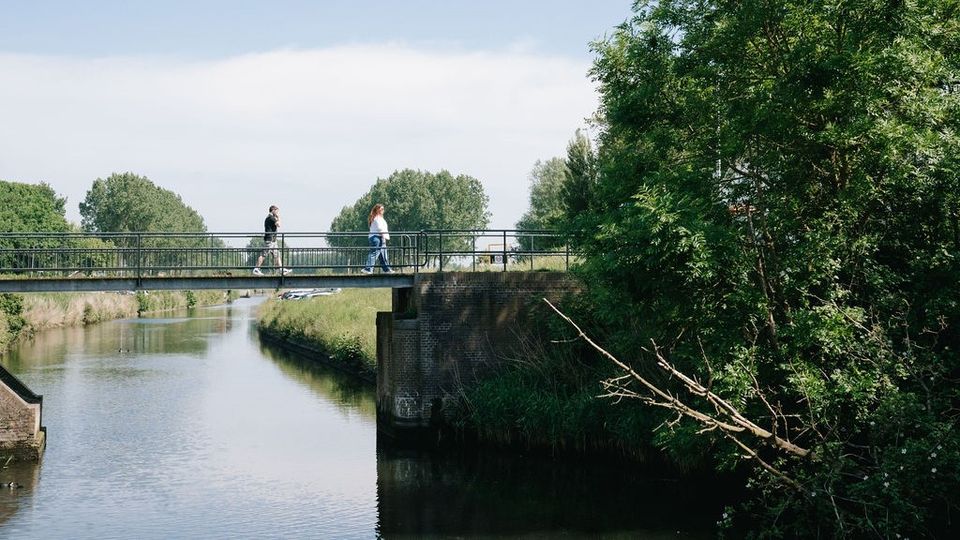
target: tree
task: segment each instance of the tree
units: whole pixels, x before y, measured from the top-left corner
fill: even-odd
[[[357,248],[351,264],[362,264],[367,254],[361,248],[366,245],[367,218],[374,203],[383,203],[386,208],[386,218],[392,231],[452,230],[486,229],[490,215],[487,209],[488,199],[479,180],[466,175],[454,176],[444,169],[435,174],[423,171],[406,169],[396,171],[387,178],[377,180],[375,184],[351,206],[344,207],[331,223],[331,232],[360,232],[356,237],[333,236],[330,240],[331,245],[343,247],[352,246]],[[445,246],[446,250],[470,248],[470,238],[449,239]],[[391,243],[399,246],[404,240],[393,234]]]
[[[597,183],[567,199],[581,229],[582,272],[594,307],[589,316],[611,356],[624,361],[624,370],[606,380],[611,395],[632,397],[685,415],[689,422],[666,421],[655,440],[670,452],[691,444],[709,445],[719,468],[755,466],[751,487],[758,497],[737,511],[747,515],[736,523],[766,536],[928,536],[948,533],[950,515],[960,507],[960,440],[957,429],[960,367],[960,94],[960,4],[954,0],[923,2],[714,2],[667,0],[635,3],[635,16],[594,49],[598,54],[592,73],[601,91]],[[685,410],[642,383],[641,379],[679,400]]]
[[[0,229],[9,233],[61,233],[70,231],[70,225],[65,217],[65,207],[66,199],[58,196],[47,183],[34,184],[0,181]],[[46,248],[70,247],[70,242],[62,237],[37,235],[28,237],[6,234],[0,236],[0,247],[6,251],[0,255],[0,266],[7,268],[28,268],[42,265],[44,259],[50,256]]]
[[[570,222],[576,222],[575,217],[588,209],[596,181],[596,157],[591,142],[581,130],[576,130],[574,138],[568,143],[566,164],[567,168],[566,175],[560,191],[561,202],[564,210],[565,217],[570,217]]]
[[[129,173],[115,173],[105,179],[97,178],[79,206],[83,229],[92,232],[207,232],[203,218],[193,209],[185,204],[178,194],[155,185],[148,178]]]
[[[203,218],[193,209],[184,203],[178,194],[155,185],[150,179],[129,173],[113,173],[106,179],[97,178],[79,206],[83,230],[97,233],[160,232],[205,233],[206,227]],[[106,236],[119,246],[150,248],[150,264],[170,267],[215,264],[203,253],[221,256],[224,245],[221,239],[198,236],[163,237],[149,236],[139,238]],[[132,265],[135,254],[129,253],[125,264]]]
[[[0,230],[11,232],[66,232],[71,228],[65,217],[65,209],[66,199],[58,196],[47,183],[30,184],[0,181]]]
[[[545,161],[537,161],[529,175],[530,183],[529,208],[521,217],[515,226],[518,231],[555,231],[562,225],[565,216],[561,192],[569,172],[566,162],[563,158],[555,157]],[[564,241],[551,237],[540,237],[529,235],[518,234],[518,243],[522,250],[544,249],[558,245],[562,245]]]
[[[564,208],[561,194],[563,185],[569,173],[566,161],[562,158],[557,157],[544,161],[537,161],[529,176],[530,180],[529,210],[525,213],[516,224],[516,228],[523,230],[554,229],[559,226],[564,217]]]

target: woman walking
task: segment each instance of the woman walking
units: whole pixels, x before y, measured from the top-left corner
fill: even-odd
[[[392,273],[389,263],[386,244],[389,239],[388,225],[383,216],[384,212],[384,205],[378,203],[373,206],[368,217],[369,231],[368,238],[370,249],[366,266],[360,271],[365,274],[371,274],[378,258],[380,259],[381,268],[384,273]]]

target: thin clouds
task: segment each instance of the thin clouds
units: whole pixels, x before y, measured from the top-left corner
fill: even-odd
[[[286,230],[325,230],[342,206],[352,204],[377,178],[406,167],[435,171],[442,168],[480,178],[491,199],[494,226],[511,227],[527,205],[527,175],[536,160],[561,155],[573,133],[596,108],[597,98],[583,62],[513,50],[499,52],[435,51],[391,43],[304,50],[279,50],[203,62],[151,57],[126,57],[91,59],[0,54],[0,179],[49,183],[68,199],[68,218],[78,220],[77,205],[95,178],[130,170],[178,193],[205,217],[211,231],[255,230],[269,203],[283,206]]]

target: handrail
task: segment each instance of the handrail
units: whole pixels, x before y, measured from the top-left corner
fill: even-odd
[[[28,277],[82,278],[104,276],[135,277],[139,282],[143,277],[221,275],[250,270],[263,251],[263,232],[72,232],[0,232],[0,274],[7,278]],[[534,270],[545,267],[568,270],[571,258],[569,244],[563,234],[546,230],[479,229],[393,231],[387,250],[392,268],[401,272],[442,271],[450,269],[478,271]],[[282,262],[298,274],[357,273],[365,266],[369,250],[366,232],[295,232],[277,233]]]

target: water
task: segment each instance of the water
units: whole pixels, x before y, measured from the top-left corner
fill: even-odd
[[[256,300],[241,300],[232,305],[195,310],[190,316],[120,320],[82,328],[48,331],[15,348],[2,360],[5,366],[44,398],[43,419],[48,435],[46,451],[40,464],[11,464],[0,472],[0,481],[22,483],[22,489],[0,489],[0,538],[36,539],[297,538],[692,538],[704,523],[690,522],[685,506],[695,495],[666,481],[638,479],[616,467],[568,463],[505,452],[472,452],[443,456],[377,447],[374,391],[330,370],[261,344],[252,326]]]

